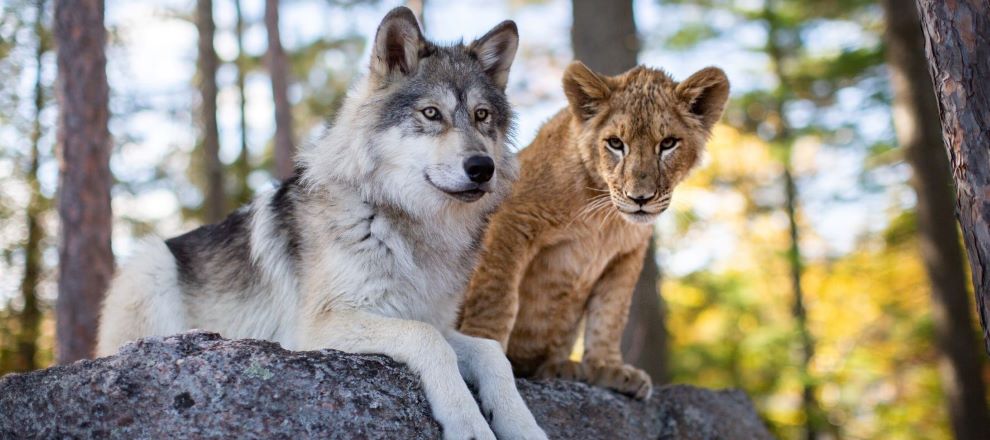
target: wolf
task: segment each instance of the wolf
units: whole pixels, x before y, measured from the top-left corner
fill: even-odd
[[[334,123],[296,158],[296,175],[219,222],[165,241],[151,240],[114,280],[102,308],[97,354],[110,355],[127,341],[150,335],[166,335],[193,328],[212,330],[231,338],[257,338],[275,341],[292,350],[335,349],[353,353],[380,353],[404,363],[419,376],[433,413],[447,439],[546,438],[517,391],[510,366],[496,341],[466,336],[453,330],[463,293],[473,268],[486,220],[507,194],[518,169],[509,147],[513,115],[504,90],[518,43],[516,24],[506,20],[470,44],[443,45],[425,40],[413,12],[400,6],[387,14],[376,31],[368,74],[351,89]],[[466,383],[476,386],[481,404],[477,405]]]

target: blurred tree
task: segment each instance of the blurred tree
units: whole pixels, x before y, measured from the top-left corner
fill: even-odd
[[[219,157],[219,137],[217,121],[217,99],[218,89],[216,77],[219,62],[214,46],[215,24],[213,17],[213,0],[197,0],[195,20],[198,32],[197,79],[200,98],[199,115],[201,128],[198,148],[202,150],[205,175],[205,190],[202,208],[203,220],[207,223],[216,223],[226,216],[226,203],[224,187],[224,167]]]
[[[112,145],[108,127],[109,115],[105,49],[104,4],[102,0],[56,0],[54,12],[54,33],[57,50],[58,79],[57,92],[59,111],[59,190],[58,209],[61,220],[59,251],[59,282],[56,308],[57,320],[57,359],[61,364],[92,356],[95,343],[99,305],[112,277],[114,261],[110,243],[112,224],[110,188],[112,183],[109,161]]]
[[[44,21],[46,7],[44,0],[37,0],[35,4],[36,15],[34,25],[36,43],[35,58],[35,73],[33,95],[33,116],[30,140],[30,153],[28,170],[26,176],[31,193],[26,212],[27,235],[24,251],[24,271],[21,283],[22,308],[19,314],[19,330],[17,336],[17,357],[15,368],[19,371],[29,371],[38,368],[37,359],[37,345],[40,334],[41,317],[41,308],[38,288],[42,272],[42,242],[44,234],[41,224],[41,217],[48,203],[41,191],[38,175],[40,163],[40,142],[42,134],[41,113],[45,107],[46,100],[42,78],[42,59],[48,48],[49,39]]]
[[[608,75],[617,75],[637,65],[639,45],[633,10],[633,2],[629,0],[610,1],[606,0],[572,0],[573,20],[571,30],[571,40],[575,59],[580,60],[597,72]]]
[[[410,8],[414,13],[418,19],[421,27],[425,35],[426,29],[425,13],[427,2],[427,0],[408,0],[405,5]]]
[[[572,0],[573,21],[571,35],[574,58],[583,62],[596,72],[608,75],[616,75],[636,66],[639,44],[634,17],[632,0],[609,1],[605,0]],[[636,284],[628,321],[623,337],[623,355],[626,361],[644,370],[659,384],[668,381],[666,366],[666,333],[663,310],[659,293],[659,274],[654,243],[652,239],[650,247],[645,257],[644,268]]]
[[[358,74],[363,62],[364,37],[352,31],[341,36],[326,36],[312,40],[288,52],[290,71],[290,77],[298,80],[293,84],[300,89],[301,100],[292,107],[293,125],[311,133],[315,127],[323,127],[334,114],[342,103],[342,99],[352,80]],[[346,9],[354,5],[338,6]]]
[[[954,2],[917,0],[927,44],[926,50],[940,108],[944,141],[951,161],[957,192],[957,215],[962,226],[964,239],[968,250],[978,311],[983,328],[986,350],[990,354],[990,148],[990,79],[990,66],[985,61],[990,59],[990,4],[985,0],[961,0]]]
[[[20,77],[23,73],[23,65],[14,55],[19,35],[27,25],[23,12],[25,8],[13,2],[6,2],[0,6],[0,75],[9,78]],[[0,303],[0,375],[16,370],[16,340],[14,336],[17,318],[12,298]],[[0,127],[11,126],[14,118],[10,109],[15,108],[19,97],[17,93],[13,93],[10,87],[0,88]],[[14,217],[20,214],[13,205],[14,203],[6,192],[0,186],[0,226],[13,224]],[[14,257],[15,249],[22,243],[13,243],[3,242],[4,247],[0,255],[0,271],[6,271],[17,263]],[[0,161],[10,161],[14,148],[8,141],[0,145]],[[6,228],[0,227],[0,231]]]
[[[931,287],[933,315],[937,348],[940,353],[940,374],[956,439],[984,439],[990,424],[980,355],[977,350],[962,251],[955,221],[952,179],[942,140],[938,106],[930,89],[931,84],[917,9],[899,0],[883,0],[882,4],[886,17],[886,54],[894,93],[893,114],[899,143],[905,150],[906,157],[914,171],[912,182],[917,198],[916,209],[921,253]]]
[[[268,47],[266,55],[266,60],[270,75],[275,106],[275,115],[276,129],[274,146],[275,168],[275,174],[278,179],[285,179],[291,177],[294,171],[293,161],[295,150],[293,138],[293,126],[292,109],[288,97],[289,75],[289,64],[282,45],[279,27],[279,0],[266,0],[265,7],[265,24],[268,36]]]
[[[248,62],[244,47],[244,21],[241,0],[233,0],[236,14],[235,29],[235,37],[238,49],[237,56],[234,63],[237,71],[236,84],[239,98],[238,103],[239,109],[240,153],[234,165],[234,169],[237,182],[237,188],[232,201],[234,206],[240,206],[247,203],[251,200],[253,193],[248,181],[248,177],[252,170],[252,166],[248,144],[248,130],[246,110],[247,103],[245,82],[248,69]]]
[[[801,232],[798,221],[799,201],[798,187],[795,181],[793,167],[793,144],[796,138],[789,124],[785,111],[787,101],[795,99],[790,76],[783,65],[799,55],[801,42],[799,25],[778,14],[781,5],[773,0],[766,0],[763,15],[767,27],[766,50],[771,63],[771,69],[779,85],[768,101],[775,116],[771,120],[773,132],[771,142],[777,147],[782,165],[782,177],[784,185],[784,211],[787,215],[789,227],[789,240],[787,253],[793,302],[792,311],[796,326],[801,353],[799,372],[803,377],[802,401],[806,420],[804,437],[808,440],[817,439],[823,420],[815,392],[815,383],[809,369],[814,353],[814,341],[808,327],[804,290],[802,286],[804,263],[801,251]]]

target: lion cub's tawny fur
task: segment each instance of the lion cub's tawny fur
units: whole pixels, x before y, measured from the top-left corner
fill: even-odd
[[[484,238],[482,259],[472,278],[462,317],[461,330],[467,334],[495,339],[504,346],[517,374],[578,379],[645,399],[651,391],[650,377],[642,371],[623,363],[619,346],[633,291],[651,235],[653,219],[670,204],[672,190],[699,161],[713,125],[721,116],[729,92],[728,80],[719,68],[705,68],[679,84],[662,71],[640,66],[614,78],[598,75],[577,61],[566,70],[563,83],[570,105],[543,126],[533,143],[520,153],[521,177],[513,186],[512,193],[493,218]],[[583,317],[585,322],[585,355],[579,364],[568,360]]]

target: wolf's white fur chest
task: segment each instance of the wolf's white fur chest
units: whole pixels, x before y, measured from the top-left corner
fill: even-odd
[[[476,253],[473,244],[482,226],[475,212],[470,218],[450,219],[446,214],[417,219],[395,208],[375,204],[345,185],[331,185],[319,191],[318,203],[307,203],[305,209],[313,212],[301,212],[302,230],[301,257],[308,262],[304,270],[318,273],[300,274],[319,286],[304,291],[321,293],[306,299],[309,308],[336,310],[368,310],[385,316],[426,322],[441,328],[452,326]]]

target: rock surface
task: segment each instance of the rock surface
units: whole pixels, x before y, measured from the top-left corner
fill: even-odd
[[[380,355],[353,355],[334,351],[290,352],[271,342],[251,340],[226,340],[213,333],[191,332],[164,338],[149,338],[126,346],[119,355],[0,378],[0,438],[248,438],[435,439],[441,436],[441,428],[433,419],[416,377],[400,364]],[[571,439],[762,439],[771,437],[744,394],[738,391],[712,391],[683,386],[657,388],[649,401],[638,402],[609,391],[574,382],[518,380],[519,390],[550,438]]]

